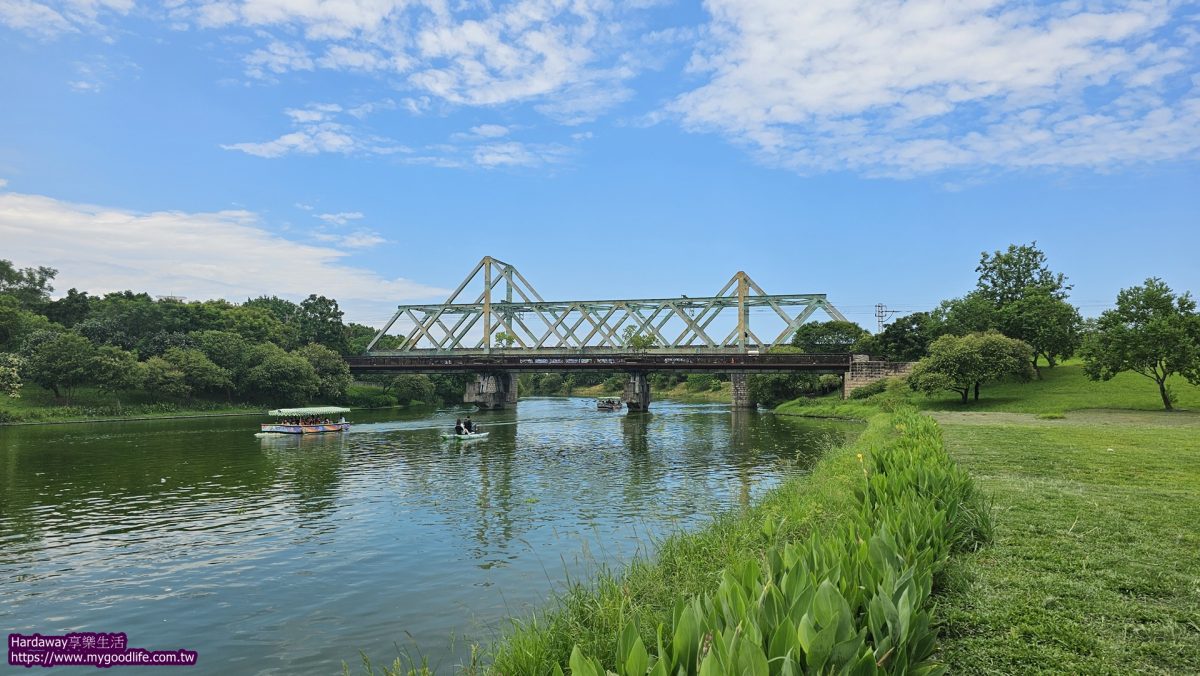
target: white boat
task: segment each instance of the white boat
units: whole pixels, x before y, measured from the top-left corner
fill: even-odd
[[[615,397],[606,397],[596,399],[596,405],[598,410],[607,411],[616,411],[621,409],[623,404],[622,399]]]
[[[440,436],[444,439],[463,442],[484,440],[489,436],[490,432],[479,432],[468,434],[456,434],[452,432],[442,432]]]
[[[326,406],[316,406],[314,407],[288,408],[270,410],[268,414],[280,419],[279,422],[261,424],[261,433],[292,434],[312,434],[332,432],[344,432],[350,428],[350,423],[345,421],[344,414],[350,412],[349,408]],[[329,416],[338,416],[337,422],[333,422]],[[321,419],[315,423],[313,419]]]

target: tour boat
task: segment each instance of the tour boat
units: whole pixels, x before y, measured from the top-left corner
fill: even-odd
[[[261,432],[266,433],[293,434],[313,434],[331,432],[342,432],[350,429],[350,423],[345,421],[344,414],[350,412],[349,408],[325,406],[288,408],[269,411],[269,415],[279,418],[280,422],[272,423],[265,423],[261,425]],[[326,419],[330,416],[339,416],[336,422],[322,423],[292,424],[289,419],[317,418]]]
[[[621,410],[623,403],[620,398],[610,397],[608,398],[598,398],[596,401],[597,410],[608,411],[612,411]]]

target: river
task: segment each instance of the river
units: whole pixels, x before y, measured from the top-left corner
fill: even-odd
[[[455,412],[356,411],[348,434],[258,438],[253,417],[0,427],[0,628],[22,633],[125,632],[131,648],[198,651],[198,664],[188,674],[334,674],[347,662],[357,671],[360,651],[380,667],[402,652],[425,655],[441,673],[451,673],[473,643],[486,643],[503,631],[510,616],[527,616],[570,581],[653,551],[654,539],[675,530],[696,528],[718,512],[744,505],[789,474],[807,471],[822,446],[859,430],[852,424],[729,411],[728,406],[655,402],[650,414],[599,413],[590,398],[523,398],[515,410],[472,414],[491,437],[459,449],[438,436],[453,425]],[[138,674],[179,674],[178,668],[140,667]]]

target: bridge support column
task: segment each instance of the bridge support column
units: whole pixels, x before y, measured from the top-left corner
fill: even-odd
[[[626,383],[622,399],[630,411],[647,411],[651,402],[650,386],[645,372],[631,372]]]
[[[482,410],[497,410],[516,405],[518,393],[518,380],[516,374],[507,372],[483,373],[478,375],[475,381],[467,384],[463,402],[477,405]]]
[[[735,409],[757,409],[758,402],[753,399],[749,391],[748,378],[747,374],[741,373],[731,374],[732,392],[732,407]]]

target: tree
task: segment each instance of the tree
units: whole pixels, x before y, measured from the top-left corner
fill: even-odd
[[[513,344],[517,341],[517,337],[515,334],[503,331],[501,331],[494,334],[493,342],[503,349],[511,348]]]
[[[435,397],[434,385],[427,376],[418,374],[403,374],[395,377],[391,385],[398,404],[403,406],[415,401],[419,401],[430,404]]]
[[[235,378],[244,370],[251,344],[240,335],[234,332],[217,330],[196,331],[190,334],[191,342],[214,363],[230,372]]]
[[[119,320],[112,317],[93,315],[76,324],[74,330],[85,337],[95,345],[112,345],[128,350],[134,348],[137,343],[134,337],[127,333]]]
[[[325,400],[336,402],[344,400],[350,385],[352,381],[348,365],[341,355],[323,345],[312,343],[296,350],[292,353],[304,357],[313,367],[319,380],[317,396]]]
[[[89,315],[92,299],[87,292],[79,292],[76,288],[71,288],[64,297],[49,303],[44,309],[45,316],[52,321],[69,328],[81,322]]]
[[[657,341],[655,337],[647,333],[639,333],[636,327],[631,324],[625,327],[622,335],[625,346],[635,353],[643,353],[657,346]]]
[[[22,309],[18,300],[13,296],[6,294],[0,294],[0,350],[7,350],[11,351],[19,349],[27,336],[39,331],[52,330],[56,332],[61,332],[62,328],[54,324],[42,315]]]
[[[138,362],[134,354],[110,345],[105,345],[97,348],[92,358],[89,369],[92,382],[101,390],[116,395],[120,392],[136,388],[140,385],[140,378],[142,374],[138,366]],[[120,406],[119,397],[116,404]]]
[[[937,333],[941,335],[949,334],[959,336],[999,329],[1000,318],[997,306],[981,292],[977,291],[960,298],[943,301],[931,314]]]
[[[847,321],[832,320],[824,322],[813,322],[801,325],[796,331],[791,340],[791,345],[806,353],[840,353],[849,352],[854,345],[865,336],[869,335],[867,331],[855,323]]]
[[[5,353],[0,353],[0,395],[7,396],[11,398],[19,398],[22,385],[21,372],[24,365],[24,360],[15,354]]]
[[[251,359],[247,361],[252,365],[243,376],[242,387],[245,392],[260,399],[269,400],[283,404],[301,404],[309,401],[319,392],[320,380],[313,366],[302,356],[288,353],[274,345],[264,343],[274,350],[251,350],[261,355],[261,359]]]
[[[16,298],[23,309],[30,310],[39,310],[48,302],[53,289],[51,282],[57,274],[57,270],[42,266],[17,269],[10,260],[0,259],[0,294],[7,294]]]
[[[200,350],[193,348],[172,347],[161,356],[165,361],[182,374],[188,397],[197,394],[229,393],[233,386],[233,380],[229,371],[220,367],[213,362]]]
[[[77,334],[66,332],[40,331],[27,338],[23,354],[26,360],[26,370],[29,380],[54,392],[56,397],[63,398],[64,394],[68,403],[75,387],[88,382],[95,348],[88,340]]]
[[[140,340],[138,344],[138,350],[141,355],[148,356],[161,356],[173,349],[194,349],[196,345],[190,334],[177,331],[161,331]]]
[[[144,389],[153,394],[159,396],[183,398],[190,396],[191,391],[185,381],[185,376],[181,369],[172,364],[162,357],[154,356],[139,365],[139,378],[143,385]]]
[[[966,403],[973,389],[974,397],[978,401],[981,384],[1007,377],[1028,380],[1033,374],[1031,347],[1021,341],[1007,337],[995,331],[960,336],[944,335],[931,343],[928,356],[916,364],[909,378],[910,388],[929,394],[944,390],[956,391]]]
[[[348,348],[345,331],[342,322],[343,313],[335,300],[313,294],[300,303],[297,319],[298,336],[302,344],[319,343],[336,351],[340,354],[345,354]]]
[[[250,306],[240,306],[227,309],[223,314],[221,328],[239,335],[247,341],[254,343],[258,343],[270,341],[279,344],[283,342],[286,334],[284,324],[266,308]]]
[[[1177,296],[1161,279],[1149,278],[1141,285],[1121,290],[1118,294],[1116,308],[1103,312],[1097,321],[1094,330],[1086,336],[1080,353],[1084,360],[1084,371],[1091,380],[1109,380],[1122,371],[1131,371],[1156,381],[1165,410],[1172,410],[1172,395],[1166,383],[1170,376],[1178,374],[1194,384],[1200,385],[1200,316],[1196,312],[1196,303],[1187,292]]]
[[[892,361],[917,361],[927,354],[929,344],[934,338],[938,329],[938,325],[929,312],[918,312],[895,319],[878,334],[865,336],[852,348],[853,352],[879,356]]]
[[[1029,288],[1034,287],[1060,300],[1065,299],[1071,286],[1066,284],[1066,277],[1060,273],[1053,273],[1046,264],[1046,257],[1035,241],[1027,245],[1010,244],[1006,251],[982,252],[979,265],[975,271],[979,273],[978,292],[998,308],[1025,296]]]
[[[1072,356],[1080,344],[1080,329],[1082,318],[1076,308],[1063,299],[1051,293],[1043,287],[1027,287],[1026,294],[1003,306],[999,311],[1001,330],[1006,335],[1028,343],[1033,351],[1033,365],[1036,370],[1038,356],[1044,357],[1049,367],[1054,368],[1058,359]]]

